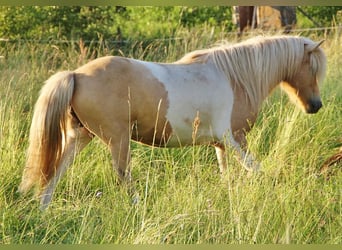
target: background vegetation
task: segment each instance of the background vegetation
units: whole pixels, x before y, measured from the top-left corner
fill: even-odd
[[[180,28],[191,28],[206,25],[217,28],[216,32],[221,32],[221,29],[227,32],[237,30],[232,21],[232,6],[200,7],[172,6],[166,7],[98,6],[86,7],[74,6],[76,7],[60,6],[36,6],[8,7],[0,6],[0,37],[11,39],[24,39],[45,40],[52,39],[79,40],[80,38],[86,41],[97,39],[111,40],[115,41],[120,40],[139,40],[167,38],[174,37],[176,31]],[[322,27],[330,27],[336,20],[336,14],[338,10],[342,10],[342,6],[301,6],[301,8],[308,16],[303,16],[302,12],[297,11],[299,22],[299,27],[317,27],[317,23]]]
[[[65,7],[59,7],[52,11],[53,7],[36,8],[31,7],[3,8],[1,18],[6,18],[6,25],[0,26],[3,37],[18,39],[14,42],[1,42],[0,50],[0,244],[13,243],[325,243],[342,244],[341,198],[342,174],[339,166],[333,166],[330,177],[320,174],[320,168],[325,159],[333,153],[341,137],[342,103],[342,36],[338,27],[331,32],[312,32],[307,35],[314,40],[326,39],[323,48],[328,56],[328,66],[327,77],[321,89],[324,106],[316,115],[305,115],[291,104],[286,96],[278,90],[265,102],[255,125],[248,138],[251,150],[263,164],[263,172],[257,175],[248,175],[236,161],[231,150],[227,149],[230,170],[224,180],[220,179],[214,149],[206,146],[175,149],[162,149],[146,147],[133,143],[133,175],[140,200],[137,204],[133,204],[125,189],[116,185],[116,178],[111,168],[111,158],[107,148],[96,139],[81,153],[58,186],[53,202],[47,211],[41,213],[37,200],[29,196],[20,196],[17,191],[24,165],[33,106],[43,82],[58,70],[73,69],[98,56],[109,55],[121,55],[155,61],[172,62],[191,50],[210,46],[223,39],[233,42],[246,38],[227,33],[225,28],[217,28],[215,23],[198,21],[205,9],[183,10],[183,15],[170,14],[178,8],[170,6],[170,12],[163,8],[125,8],[80,8],[78,13],[93,11],[89,18],[97,16],[96,22],[65,19],[54,17],[58,13],[69,13]],[[108,31],[103,25],[119,18],[111,12],[123,12],[120,16],[121,20],[132,20],[120,26],[122,37],[132,39],[132,43],[121,46],[113,46],[105,39],[105,35],[117,30],[117,26],[108,25]],[[167,12],[171,20],[177,20],[175,28],[166,21],[148,25],[133,21],[159,15],[164,18],[163,11]],[[165,25],[169,28],[160,28],[160,37],[169,36],[164,30],[172,31],[177,40],[154,40],[142,42],[142,38],[158,37],[151,28]],[[50,10],[51,14],[50,21],[42,25],[35,19],[38,13]],[[56,39],[76,39],[73,43],[55,43]],[[52,39],[44,44],[26,39]],[[79,37],[90,39],[89,43],[78,41]],[[96,35],[83,36],[85,30]],[[19,18],[18,23],[11,21],[15,16]],[[231,27],[223,20],[222,27]],[[107,19],[100,13],[108,11]],[[20,28],[19,23],[26,24],[26,28]],[[146,15],[138,17],[142,11],[146,11]],[[36,13],[29,19],[29,13]]]

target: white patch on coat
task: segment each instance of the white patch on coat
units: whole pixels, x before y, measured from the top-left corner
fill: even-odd
[[[232,109],[234,101],[233,92],[231,86],[222,72],[218,71],[214,65],[194,64],[189,64],[185,65],[179,64],[161,64],[149,62],[138,61],[150,70],[150,71],[165,87],[168,94],[169,104],[169,108],[167,112],[167,118],[173,130],[172,135],[167,145],[170,147],[183,145],[202,144],[213,142],[222,142],[225,134],[229,133],[231,139],[231,125],[230,125]],[[197,116],[199,119],[199,126],[196,132],[196,141],[192,140],[194,131],[193,124]]]

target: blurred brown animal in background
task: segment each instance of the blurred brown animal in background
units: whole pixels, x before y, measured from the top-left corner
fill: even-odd
[[[335,167],[342,167],[342,137],[340,140],[340,146],[339,151],[327,159],[323,164],[320,170],[320,173],[325,175],[328,179],[330,177]]]

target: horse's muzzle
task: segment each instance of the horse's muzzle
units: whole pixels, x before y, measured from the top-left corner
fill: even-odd
[[[313,99],[308,102],[308,104],[307,113],[312,114],[313,114],[317,113],[322,106],[323,106],[321,100],[319,99]]]

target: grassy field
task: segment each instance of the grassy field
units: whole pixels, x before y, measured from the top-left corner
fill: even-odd
[[[209,46],[222,38],[205,36],[211,32],[201,31],[194,34],[183,34],[184,40],[165,43],[158,41],[153,42],[145,49],[138,42],[126,50],[110,49],[103,43],[96,46],[70,46],[66,48],[59,44],[7,43],[0,48],[0,84],[0,244],[7,243],[338,243],[342,243],[341,229],[342,225],[341,201],[342,173],[338,165],[328,179],[318,173],[325,159],[334,153],[341,137],[342,109],[342,36],[336,33],[325,36],[324,48],[328,56],[328,68],[327,77],[321,89],[324,106],[316,115],[306,115],[291,104],[285,95],[278,90],[265,102],[254,128],[248,137],[251,150],[263,164],[263,173],[249,176],[233,157],[233,152],[228,149],[229,170],[225,180],[220,179],[214,149],[206,146],[175,149],[159,149],[133,144],[133,175],[140,200],[137,204],[133,204],[125,189],[117,185],[111,166],[111,157],[105,146],[96,139],[81,153],[58,186],[52,203],[48,210],[41,212],[37,200],[29,196],[20,196],[17,191],[24,165],[33,106],[43,82],[57,70],[73,69],[96,56],[115,54],[156,61],[174,61],[188,51]],[[324,37],[313,34],[309,37],[319,40]],[[222,37],[232,40],[236,38]]]

